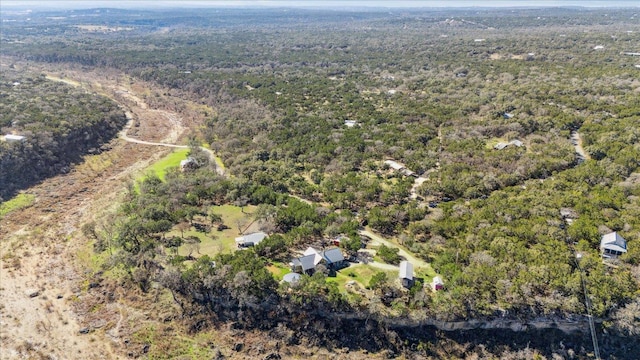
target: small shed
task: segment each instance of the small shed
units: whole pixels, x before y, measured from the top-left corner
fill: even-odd
[[[444,283],[441,277],[439,276],[435,276],[432,281],[431,286],[433,291],[438,291],[443,289],[444,285]]]
[[[4,136],[5,141],[10,142],[21,142],[25,140],[26,138],[27,137],[20,135],[8,134]]]
[[[357,121],[353,120],[345,120],[344,123],[345,126],[351,128],[356,127],[354,126],[358,125]]]
[[[413,264],[407,261],[401,261],[400,266],[399,277],[402,283],[402,284],[405,288],[409,288],[413,286],[414,282],[413,269]]]
[[[267,237],[267,234],[263,232],[258,232],[250,234],[249,234],[234,238],[236,243],[239,248],[244,248],[254,246],[258,244]]]
[[[300,274],[293,272],[287,274],[283,277],[282,281],[285,282],[292,284],[296,283],[300,280],[301,276]]]
[[[620,235],[616,232],[612,232],[602,236],[600,247],[602,256],[604,258],[616,258],[621,255],[627,252],[627,243],[625,239]]]

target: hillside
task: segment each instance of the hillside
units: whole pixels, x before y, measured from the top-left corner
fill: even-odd
[[[3,63],[56,72],[55,76],[103,90],[112,98],[90,111],[123,108],[133,119],[120,139],[138,147],[190,146],[155,164],[145,173],[123,179],[117,200],[107,209],[76,220],[67,235],[82,246],[88,287],[76,293],[87,299],[76,304],[89,333],[112,337],[116,351],[149,358],[175,356],[304,357],[312,351],[343,357],[463,358],[467,356],[511,358],[593,357],[588,319],[593,315],[602,358],[623,359],[635,349],[617,346],[640,335],[636,312],[640,303],[640,135],[640,85],[637,58],[626,54],[638,44],[640,27],[624,10],[540,9],[491,11],[469,9],[390,13],[371,11],[345,13],[305,10],[183,10],[175,12],[105,11],[58,15],[59,23],[49,21],[50,14],[32,15],[29,24],[15,14],[11,28],[3,34]],[[625,239],[623,255],[602,259],[600,238],[613,231]],[[5,81],[31,86],[61,96],[72,89],[39,78]],[[260,231],[269,236],[257,245],[239,249],[236,237]],[[412,278],[399,279],[403,260],[413,263]],[[97,132],[110,135],[125,120],[113,114],[113,126]],[[299,282],[281,282],[291,270],[299,272]],[[120,321],[94,326],[118,310]],[[344,261],[322,256],[336,246]],[[150,158],[138,153],[137,169],[150,164]],[[435,277],[442,279],[440,290],[431,290]],[[28,133],[12,122],[10,132]],[[178,164],[183,156],[191,158],[183,169]],[[10,97],[12,105],[29,96]],[[71,102],[57,101],[69,112]],[[6,233],[17,242],[19,233]],[[118,187],[108,179],[113,194]]]
[[[10,140],[0,141],[0,201],[10,199],[18,190],[25,189],[47,177],[70,171],[72,164],[80,163],[83,155],[101,153],[103,145],[110,141],[124,125],[126,121],[124,114],[113,102],[103,97],[87,93],[81,89],[76,89],[71,86],[47,80],[44,75],[31,74],[3,68],[0,78],[0,132],[4,135],[17,135],[19,140]]]

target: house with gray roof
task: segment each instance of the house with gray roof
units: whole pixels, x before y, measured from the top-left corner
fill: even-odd
[[[317,266],[322,263],[331,271],[336,271],[346,266],[346,262],[341,250],[338,248],[334,248],[326,250],[320,252],[310,246],[305,251],[301,257],[293,258],[290,264],[292,271],[298,273],[305,273],[311,276],[315,271]]]
[[[339,248],[331,248],[333,249],[326,250],[322,252],[322,257],[326,263],[327,267],[333,270],[338,270],[345,267],[345,259],[342,252]]]
[[[410,288],[412,287],[414,283],[413,264],[407,261],[402,261],[400,264],[399,279],[401,280],[402,284],[405,288]]]
[[[267,234],[263,232],[257,232],[237,237],[235,239],[236,245],[240,248],[252,247],[258,244],[267,237]]]
[[[627,243],[625,239],[620,235],[616,232],[612,232],[602,236],[601,241],[600,247],[601,253],[603,258],[616,258],[621,255],[627,252]]]

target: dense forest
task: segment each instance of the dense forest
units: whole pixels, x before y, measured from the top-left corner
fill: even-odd
[[[485,11],[471,10],[338,12],[293,10],[223,10],[144,13],[103,9],[61,14],[54,24],[43,15],[24,24],[20,15],[3,15],[16,22],[2,31],[3,54],[24,61],[67,63],[77,66],[115,68],[165,89],[166,96],[191,100],[212,110],[196,130],[197,140],[211,147],[222,159],[231,177],[220,176],[205,161],[197,171],[170,171],[164,179],[152,174],[131,189],[113,220],[88,224],[82,231],[95,242],[95,252],[112,254],[104,269],[120,269],[144,292],[157,283],[170,290],[184,312],[200,320],[191,306],[201,306],[217,321],[233,321],[245,328],[274,329],[273,319],[287,319],[286,328],[312,330],[303,314],[354,313],[384,321],[401,318],[451,320],[507,318],[570,318],[592,312],[610,332],[623,336],[640,336],[637,312],[640,307],[640,65],[636,54],[640,45],[640,23],[625,10],[548,9]],[[361,234],[365,228],[393,239],[397,247],[378,246],[376,256],[386,263],[398,264],[400,247],[431,265],[433,272],[409,289],[402,289],[385,271],[367,275],[362,294],[346,291],[331,280],[331,271],[317,272],[295,284],[279,284],[268,266],[284,263],[307,246],[340,236],[344,254],[357,259],[369,240]],[[215,211],[227,205],[252,208],[254,219],[270,236],[258,246],[242,251],[201,255],[197,243],[214,240],[223,219]],[[628,240],[628,252],[618,259],[603,262],[599,248],[601,236],[615,230]],[[100,135],[107,139],[123,119],[107,102],[91,109],[113,119]],[[378,336],[375,351],[391,345],[400,352],[402,342],[367,328]],[[436,273],[446,281],[443,291],[431,292],[427,284]],[[3,126],[29,130],[3,111]],[[326,346],[340,334],[335,326],[321,336]],[[25,107],[4,96],[2,106],[15,111]],[[3,95],[24,88],[7,85],[15,80],[3,78]],[[410,172],[394,171],[385,159],[402,163]],[[149,95],[144,101],[159,106],[173,106]],[[37,77],[23,84],[48,84]],[[200,234],[184,236],[184,231],[197,228]],[[425,345],[418,353],[435,356]],[[200,149],[192,147],[191,156],[199,156]],[[608,355],[622,356],[610,347]]]
[[[42,75],[6,70],[0,76],[0,131],[3,135],[14,134],[25,139],[17,141],[0,141],[0,201],[10,199],[19,189],[24,189],[47,177],[69,171],[72,164],[80,162],[84,154],[91,153],[99,153],[102,146],[113,138],[126,122],[124,112],[108,99],[73,88],[72,86],[48,80]]]

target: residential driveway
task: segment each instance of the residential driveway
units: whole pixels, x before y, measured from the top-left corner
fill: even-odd
[[[431,267],[428,263],[414,256],[408,252],[398,245],[368,230],[360,230],[359,234],[366,236],[372,239],[371,245],[378,246],[382,244],[389,247],[398,248],[399,250],[399,255],[406,259],[406,260],[410,262],[416,267]],[[399,267],[391,265],[396,269]]]

